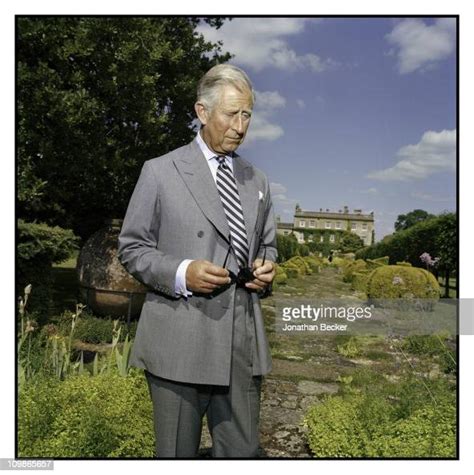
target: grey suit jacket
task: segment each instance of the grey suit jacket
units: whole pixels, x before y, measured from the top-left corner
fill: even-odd
[[[232,285],[211,294],[195,294],[187,299],[175,296],[174,288],[177,268],[183,259],[206,259],[222,267],[229,248],[229,228],[215,183],[204,156],[195,140],[189,144],[160,157],[145,162],[129,203],[119,238],[118,258],[126,269],[149,288],[141,313],[129,364],[167,379],[192,383],[229,385],[230,374],[234,300],[236,287]],[[267,260],[276,261],[276,229],[267,176],[238,155],[234,159],[234,173],[242,204],[249,244],[249,265],[257,257],[262,257],[264,244]],[[259,295],[252,291],[252,299],[257,336],[259,365],[253,369],[253,375],[266,374],[271,370],[271,357],[265,333]],[[231,271],[238,272],[238,267],[234,257],[226,264]]]

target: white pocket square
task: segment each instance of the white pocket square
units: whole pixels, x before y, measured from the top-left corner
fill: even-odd
[[[259,199],[260,201],[263,200],[264,195],[263,192],[259,190],[258,192],[259,194]]]

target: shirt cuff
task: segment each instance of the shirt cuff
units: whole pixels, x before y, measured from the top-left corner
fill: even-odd
[[[184,259],[179,265],[177,269],[175,283],[175,292],[177,296],[181,295],[185,297],[191,296],[192,292],[187,289],[186,284],[186,273],[188,265],[194,260],[188,259]]]

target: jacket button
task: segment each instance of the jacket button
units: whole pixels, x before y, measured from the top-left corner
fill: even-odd
[[[203,237],[204,233],[201,229],[197,234],[197,235],[199,238]]]

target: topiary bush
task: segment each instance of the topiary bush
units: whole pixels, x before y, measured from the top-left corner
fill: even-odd
[[[367,288],[367,284],[368,278],[370,274],[370,271],[362,271],[360,272],[354,272],[352,278],[352,289],[361,292],[366,293]]]
[[[367,268],[367,264],[364,260],[360,259],[351,262],[346,265],[344,269],[343,276],[343,281],[346,282],[352,282],[354,273],[359,272],[366,271],[368,267]]]
[[[392,265],[384,265],[372,271],[369,276],[367,282],[367,296],[371,299],[397,299],[402,298],[439,299],[440,291],[440,287],[434,275],[423,269],[404,266]]]
[[[370,271],[371,270],[375,269],[384,265],[388,265],[389,263],[389,256],[379,258],[375,259],[366,259],[367,267]]]
[[[282,266],[284,270],[284,271],[288,278],[297,278],[300,274],[299,269],[295,266]]]
[[[94,377],[87,374],[72,376],[62,381],[51,378],[38,378],[29,383],[19,392],[18,409],[18,448],[20,457],[38,458],[87,457],[153,457],[155,446],[152,405],[146,380],[142,371],[132,367],[128,376],[123,377],[114,372],[100,374]]]
[[[298,274],[303,275],[308,275],[312,274],[312,272],[311,268],[304,258],[300,256],[295,256],[285,262],[283,265],[285,269],[292,268],[296,268],[298,272]]]
[[[288,277],[283,268],[279,265],[277,265],[276,268],[276,272],[275,277],[273,281],[273,285],[277,287],[282,285],[286,285],[286,284]]]
[[[323,263],[321,259],[315,256],[308,256],[303,258],[307,265],[309,266],[313,273],[318,273],[322,267]]]

